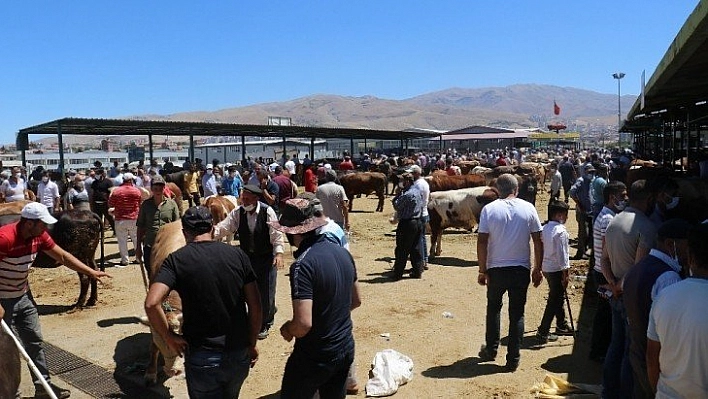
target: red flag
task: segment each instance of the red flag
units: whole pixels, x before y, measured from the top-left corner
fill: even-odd
[[[561,110],[559,106],[557,104],[555,100],[554,101],[554,113],[555,115],[559,115]]]

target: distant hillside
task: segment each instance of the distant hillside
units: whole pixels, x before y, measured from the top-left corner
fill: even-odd
[[[424,94],[404,100],[389,100],[370,96],[352,97],[324,94],[313,95],[288,101],[261,104],[213,111],[185,112],[168,115],[150,115],[130,116],[129,118],[148,120],[170,120],[260,124],[266,124],[268,116],[291,117],[294,125],[309,126],[366,128],[397,130],[416,128],[443,130],[452,130],[474,125],[515,128],[527,128],[544,127],[551,119],[565,122],[570,130],[588,131],[600,126],[617,126],[617,96],[568,87],[531,84],[521,84],[509,86],[470,89],[455,88]],[[622,97],[622,109],[625,113],[636,100],[636,96],[626,95]],[[553,115],[553,100],[561,107],[561,115]]]

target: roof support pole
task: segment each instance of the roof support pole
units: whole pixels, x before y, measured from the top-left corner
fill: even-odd
[[[287,141],[286,143],[286,138],[284,135],[282,139],[282,144],[283,154],[281,158],[284,162],[285,158],[287,149],[286,147]]]
[[[367,139],[368,138],[364,137],[364,153],[367,154],[368,152]]]
[[[63,140],[63,136],[61,130],[61,125],[60,121],[57,125],[58,142],[59,150],[59,163],[58,168],[59,172],[63,175],[64,171],[64,155]]]
[[[242,157],[241,158],[242,162],[246,160],[246,148],[245,141],[245,137],[242,133],[241,138],[241,153]]]
[[[354,140],[353,136],[350,136],[350,154],[349,152],[350,157],[353,157],[354,153]]]
[[[149,154],[150,162],[151,164],[154,158],[153,147],[153,143],[152,134],[148,134],[148,138]]]
[[[190,163],[193,162],[195,155],[194,141],[194,137],[191,133],[191,129],[190,127],[189,144],[188,156]]]
[[[314,153],[315,143],[315,139],[313,135],[310,140],[310,155],[309,153],[311,161],[314,162],[315,160]]]
[[[439,137],[439,150],[442,154],[443,150],[443,137],[441,134]]]

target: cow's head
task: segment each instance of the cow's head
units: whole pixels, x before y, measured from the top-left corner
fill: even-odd
[[[499,194],[498,190],[494,187],[490,187],[483,192],[483,194],[476,197],[477,202],[483,207],[488,204],[499,198]]]

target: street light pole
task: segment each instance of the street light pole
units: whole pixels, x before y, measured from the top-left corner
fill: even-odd
[[[625,77],[625,73],[619,72],[612,75],[614,79],[617,79],[618,85],[618,139],[618,143],[621,147],[620,131],[621,127],[621,79]],[[604,146],[604,139],[603,141],[603,148]]]

